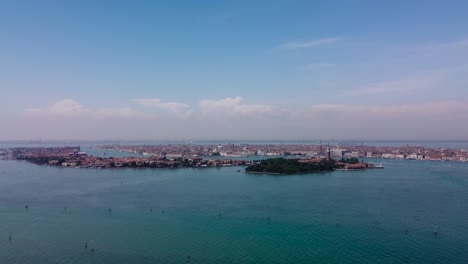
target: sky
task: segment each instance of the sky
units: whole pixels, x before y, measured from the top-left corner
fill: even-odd
[[[244,1],[118,1],[16,1],[2,0],[0,7],[0,140],[37,140],[66,139],[89,140],[110,139],[129,140],[220,139],[286,139],[427,140],[468,140],[468,1],[408,1],[352,0],[330,1],[296,1],[292,0]]]

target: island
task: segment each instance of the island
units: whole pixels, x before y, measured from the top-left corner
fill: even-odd
[[[262,160],[251,165],[246,168],[246,172],[254,173],[275,174],[290,174],[309,173],[314,172],[333,171],[336,167],[335,160],[319,159],[310,160],[298,159],[274,158]]]
[[[354,170],[376,168],[373,164],[365,163],[357,158],[344,158],[339,161],[332,159],[329,151],[327,156],[323,158],[319,156],[308,157],[302,156],[290,156],[257,160],[229,159],[219,156],[215,151],[213,155],[208,156],[188,155],[169,153],[162,153],[159,155],[145,155],[141,157],[135,157],[131,156],[123,157],[105,157],[89,155],[78,146],[71,147],[29,148],[30,147],[5,149],[0,151],[0,158],[25,161],[40,165],[80,168],[198,168],[215,167],[246,166],[245,171],[251,173],[282,174],[293,174],[319,172],[338,170]]]
[[[324,172],[338,170],[355,170],[372,169],[376,167],[373,164],[365,163],[355,158],[347,159],[343,159],[338,162],[329,158],[312,158],[308,159],[300,158],[285,158],[282,157],[278,158],[272,158],[253,162],[253,163],[246,168],[246,172],[250,173],[269,174],[296,174],[320,172]]]

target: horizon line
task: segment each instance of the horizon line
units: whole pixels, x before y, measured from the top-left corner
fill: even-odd
[[[136,142],[147,141],[151,142],[166,141],[237,141],[235,142],[244,141],[320,141],[325,144],[329,141],[331,142],[342,141],[372,142],[410,142],[408,141],[417,142],[468,142],[468,139],[328,139],[319,138],[315,139],[0,139],[0,143],[3,142],[87,142],[110,141],[119,141]]]

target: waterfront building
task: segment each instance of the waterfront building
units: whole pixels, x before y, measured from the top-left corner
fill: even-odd
[[[333,156],[341,159],[343,156],[343,150],[341,149],[334,149],[333,152]]]

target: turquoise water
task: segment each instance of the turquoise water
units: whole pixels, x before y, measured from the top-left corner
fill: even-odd
[[[105,170],[58,168],[34,165],[22,162],[0,160],[0,263],[424,263],[468,263],[468,163],[384,160],[385,170],[347,171],[290,176],[253,175],[237,172],[237,168],[183,169],[174,170],[114,169]],[[433,233],[436,225],[438,232],[437,238]],[[7,241],[10,234],[13,241]]]

